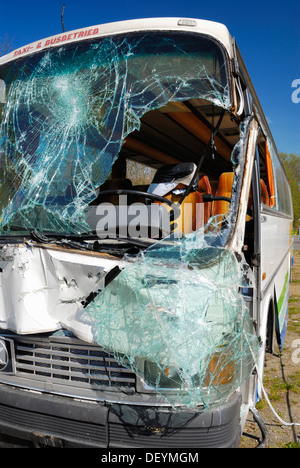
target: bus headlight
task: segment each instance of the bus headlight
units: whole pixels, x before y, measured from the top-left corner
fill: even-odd
[[[210,356],[207,356],[199,365],[199,372],[189,376],[189,373],[175,367],[168,367],[164,368],[151,361],[144,361],[144,366],[143,379],[147,386],[154,390],[161,391],[176,390],[184,393],[198,395],[201,401],[208,391],[211,395],[222,393],[234,385],[236,377],[236,368],[233,351],[224,346]],[[207,365],[203,365],[206,360]]]
[[[165,369],[161,369],[156,363],[149,361],[145,361],[144,366],[144,378],[147,385],[156,389],[179,389],[182,385],[182,381],[180,377],[176,368],[170,367],[166,367]]]

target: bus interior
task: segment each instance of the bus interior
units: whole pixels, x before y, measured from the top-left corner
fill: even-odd
[[[188,188],[188,182],[183,185],[181,181],[165,197],[176,203],[180,200],[182,214],[185,209],[185,202],[190,207],[186,211],[191,219],[180,226],[185,235],[211,224],[211,220],[216,220],[216,224],[223,220],[230,207],[235,171],[240,161],[245,155],[239,154],[237,159],[234,152],[243,138],[241,134],[241,125],[245,116],[238,118],[228,111],[204,99],[191,99],[183,102],[169,102],[165,106],[147,112],[141,119],[140,129],[133,132],[126,137],[117,159],[107,180],[98,189],[99,196],[89,204],[95,207],[102,203],[119,204],[119,198],[113,191],[123,190],[128,191],[127,203],[153,203],[155,199],[150,199],[145,196],[134,195],[135,191],[146,194],[157,173],[161,171],[165,174],[186,163],[191,163],[198,169],[193,186],[186,197],[182,196]],[[267,141],[261,131],[257,145],[259,158],[261,202],[268,207],[274,206],[274,181]],[[246,224],[244,252],[247,263],[251,264],[253,253],[254,234],[252,206],[252,188],[249,195]],[[98,249],[108,249],[103,242]],[[202,209],[199,219],[197,211]],[[177,223],[172,230],[176,231]],[[154,240],[160,239],[158,234]]]

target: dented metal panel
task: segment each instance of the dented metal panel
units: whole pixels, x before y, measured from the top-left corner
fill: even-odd
[[[91,342],[93,338],[90,330],[91,325],[87,320],[83,320],[79,311],[87,297],[92,293],[103,289],[106,274],[122,262],[117,259],[110,259],[104,256],[93,257],[67,252],[62,249],[41,248],[28,244],[19,246],[10,245],[4,246],[1,250],[0,266],[1,270],[0,279],[1,283],[0,294],[0,326],[5,329],[9,329],[21,334],[42,333],[65,328],[76,331],[78,336]]]

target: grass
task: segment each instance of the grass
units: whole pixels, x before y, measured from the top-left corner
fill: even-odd
[[[286,391],[291,389],[292,385],[288,384],[287,384],[283,381],[281,377],[275,377],[269,378],[269,377],[265,379],[265,383],[266,387],[268,390],[268,394],[270,401],[280,401],[283,396],[285,396],[286,392]]]
[[[296,320],[293,320],[291,316],[290,318],[289,321],[289,331],[294,332],[292,333],[300,334],[300,322]]]
[[[291,389],[294,393],[299,394],[300,394],[300,371],[299,371],[294,374],[290,374],[289,377],[289,379],[293,382],[291,385]]]
[[[270,400],[277,409],[278,415],[284,419],[280,413],[280,409],[283,409],[286,400],[288,397],[292,408],[299,403],[300,387],[300,370],[287,372],[285,381],[282,377],[280,370],[275,362],[271,360],[269,366],[266,370],[264,377],[264,382],[266,390]],[[289,300],[289,312],[288,333],[295,337],[300,334],[300,290],[298,285],[300,284],[300,273],[299,268],[294,268],[291,285],[293,288]],[[300,448],[299,440],[294,434],[294,441],[283,441],[275,443],[278,448]],[[285,367],[284,363],[287,356],[290,356],[293,351],[291,347],[285,345],[283,352],[283,372]],[[268,404],[264,398],[256,404],[257,409],[263,412],[267,410]],[[294,253],[298,266],[300,259],[300,250]],[[278,437],[280,437],[280,433],[278,428]]]
[[[284,448],[300,448],[300,443],[292,442],[287,443],[289,444],[285,444],[281,447]]]

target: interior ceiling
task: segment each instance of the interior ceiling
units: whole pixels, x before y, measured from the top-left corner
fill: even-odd
[[[206,100],[195,99],[185,102],[171,102],[159,109],[151,111],[143,116],[140,130],[134,132],[126,138],[122,153],[132,159],[136,159],[155,168],[165,164],[172,164],[183,161],[189,161],[198,162],[207,143],[211,138],[212,121],[216,125],[222,110]],[[201,171],[211,175],[217,176],[223,172],[233,170],[230,160],[233,147],[239,139],[239,125],[226,110],[214,142],[216,147],[214,159],[210,151],[203,164]]]

